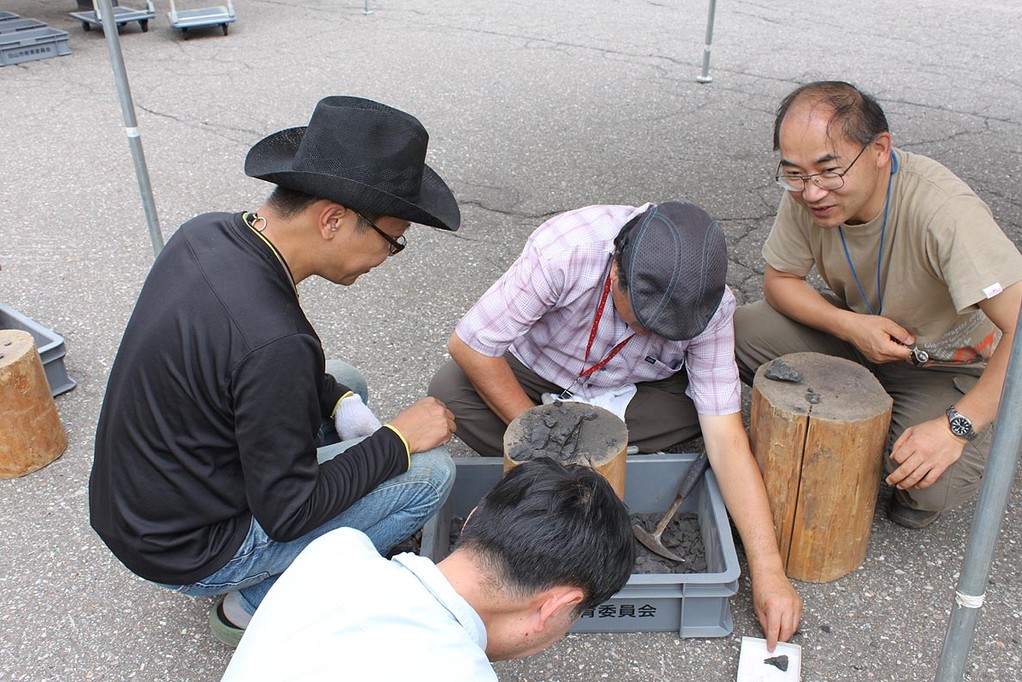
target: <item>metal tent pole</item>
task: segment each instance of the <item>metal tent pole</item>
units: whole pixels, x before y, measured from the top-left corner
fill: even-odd
[[[1016,327],[998,411],[990,456],[964,556],[962,567],[935,679],[939,682],[956,682],[962,680],[980,609],[982,607],[996,543],[1014,479],[1022,436],[1022,420],[1018,417],[1022,409],[1022,313],[1020,313]]]
[[[119,36],[112,6],[111,0],[93,0],[105,34],[120,101],[125,128],[128,138],[138,184],[155,256],[159,255],[164,243],[159,227],[157,213],[147,167],[145,159],[119,40]]]
[[[708,83],[712,82],[712,78],[709,74],[709,69],[715,14],[716,0],[710,0],[704,50],[702,73],[696,80],[701,83]]]

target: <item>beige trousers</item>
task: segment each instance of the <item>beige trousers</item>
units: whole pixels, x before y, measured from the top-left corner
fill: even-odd
[[[637,392],[628,405],[625,415],[629,436],[629,444],[637,446],[640,453],[657,452],[700,434],[698,419],[692,400],[685,395],[688,379],[685,371],[681,371],[673,376],[662,380],[636,384]],[[450,359],[436,373],[430,383],[428,394],[444,402],[453,413],[456,421],[456,435],[475,451],[484,456],[502,456],[505,424],[484,402],[460,367]],[[539,376],[508,352],[505,357],[523,389],[532,401],[539,405],[543,393],[560,393],[562,389]]]

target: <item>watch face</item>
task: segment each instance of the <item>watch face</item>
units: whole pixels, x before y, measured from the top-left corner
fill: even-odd
[[[956,416],[949,420],[950,429],[954,435],[965,437],[971,432],[971,424],[968,419],[962,416]]]

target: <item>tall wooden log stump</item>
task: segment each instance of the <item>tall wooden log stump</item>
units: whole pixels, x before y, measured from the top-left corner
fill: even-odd
[[[14,478],[36,471],[58,458],[67,447],[67,439],[58,415],[42,363],[31,334],[23,330],[1,329],[0,334],[0,479]]]
[[[754,378],[749,439],[765,482],[780,550],[788,577],[809,582],[830,582],[858,568],[867,552],[890,422],[893,401],[868,369],[848,360],[815,353],[792,353],[760,367]]]
[[[591,467],[607,479],[620,499],[624,500],[628,434],[625,422],[607,409],[571,401],[537,406],[521,414],[510,423],[504,435],[504,472],[534,458],[546,456],[565,464],[581,464]]]

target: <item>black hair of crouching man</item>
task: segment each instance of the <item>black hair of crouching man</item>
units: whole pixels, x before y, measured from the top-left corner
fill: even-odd
[[[530,656],[560,639],[583,612],[604,602],[623,587],[633,571],[635,551],[628,511],[604,477],[592,469],[581,465],[564,465],[549,458],[538,458],[512,469],[480,502],[467,519],[453,553],[439,565],[449,579],[451,564],[465,561],[479,583],[479,594],[464,595],[486,622],[488,636],[487,655],[492,660]],[[539,626],[530,634],[531,626]]]

